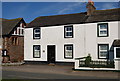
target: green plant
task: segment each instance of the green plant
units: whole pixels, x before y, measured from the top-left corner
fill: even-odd
[[[89,53],[87,57],[85,57],[85,65],[88,66],[89,66],[91,61],[91,57]]]

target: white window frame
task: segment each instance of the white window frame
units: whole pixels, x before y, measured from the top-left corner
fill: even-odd
[[[41,49],[40,45],[33,45],[33,58],[40,58],[40,57],[41,52],[40,54],[41,50]],[[37,46],[39,47],[39,50],[34,48]],[[37,51],[39,54],[38,53],[39,56],[34,55],[36,54]]]
[[[98,58],[101,59],[108,59],[109,49],[109,44],[98,44]],[[107,49],[105,50],[101,50],[101,46],[107,46]],[[106,56],[102,57],[104,56],[101,56],[101,52],[107,52]]]
[[[13,31],[15,32],[11,35],[18,35],[23,36],[24,34],[24,28],[20,27],[18,27]],[[23,29],[23,33],[22,35],[22,31]]]
[[[33,39],[40,39],[40,37],[35,37],[36,34],[42,35],[41,34],[41,29],[39,28],[34,28],[33,31]],[[40,32],[36,32],[34,31],[39,30]]]
[[[114,59],[120,59],[120,58],[117,58],[116,55],[116,49],[119,48],[120,48],[120,47],[114,47]]]
[[[73,44],[66,44],[68,45],[64,45],[64,58],[69,59],[73,59],[73,49]],[[70,52],[72,54],[70,56],[66,54],[66,52]],[[71,47],[72,49],[72,50],[67,50],[67,47]]]
[[[73,36],[73,26],[65,26],[65,33],[64,31],[65,35],[65,38],[72,38]],[[66,32],[67,33],[72,33],[72,36],[67,36]],[[67,28],[71,28],[72,29],[68,31]]]
[[[98,37],[107,37],[108,36],[108,23],[101,23],[103,24],[98,24]],[[105,29],[101,29],[101,25],[106,25],[107,27]],[[106,31],[106,34],[101,34],[100,32],[102,31]]]

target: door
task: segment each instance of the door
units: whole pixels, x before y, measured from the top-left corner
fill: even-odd
[[[48,45],[47,47],[47,51],[48,59],[47,57],[48,63],[55,63],[55,45]]]

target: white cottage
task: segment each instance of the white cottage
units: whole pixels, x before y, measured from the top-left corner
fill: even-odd
[[[119,45],[120,47],[120,41],[117,39],[120,39],[118,32],[119,28],[118,29],[118,25],[120,18],[119,16],[120,8],[104,10],[96,10],[93,3],[89,2],[88,1],[87,8],[87,12],[85,12],[73,14],[57,15],[53,16],[45,16],[39,17],[35,19],[31,22],[28,25],[25,29],[24,44],[24,60],[27,62],[36,62],[59,63],[73,63],[75,62],[75,58],[79,58],[86,57],[89,53],[91,56],[93,61],[94,60],[99,60],[104,61],[109,60],[113,61],[116,58],[120,58],[120,51]],[[116,53],[118,53],[116,57],[115,56]]]

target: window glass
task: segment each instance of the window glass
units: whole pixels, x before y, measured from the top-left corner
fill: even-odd
[[[40,28],[34,28],[34,32],[32,33],[34,33],[33,38],[36,39],[40,39]]]
[[[40,30],[39,29],[35,29],[35,33],[40,33]]]
[[[40,46],[38,45],[34,45],[34,58],[36,58],[40,57]]]
[[[107,25],[105,24],[101,24],[100,27],[100,29],[107,29]]]
[[[65,45],[65,58],[73,58],[73,45]]]
[[[73,36],[73,26],[65,26],[65,38],[72,38]]]
[[[120,48],[116,48],[116,58],[120,58]]]
[[[98,38],[99,36],[104,37],[108,36],[108,24],[106,23],[102,24],[98,24]]]
[[[108,45],[107,44],[105,45],[100,45],[99,43],[99,51],[98,49],[99,53],[99,58],[108,58]]]
[[[100,31],[100,34],[105,35],[107,34],[107,31]]]

